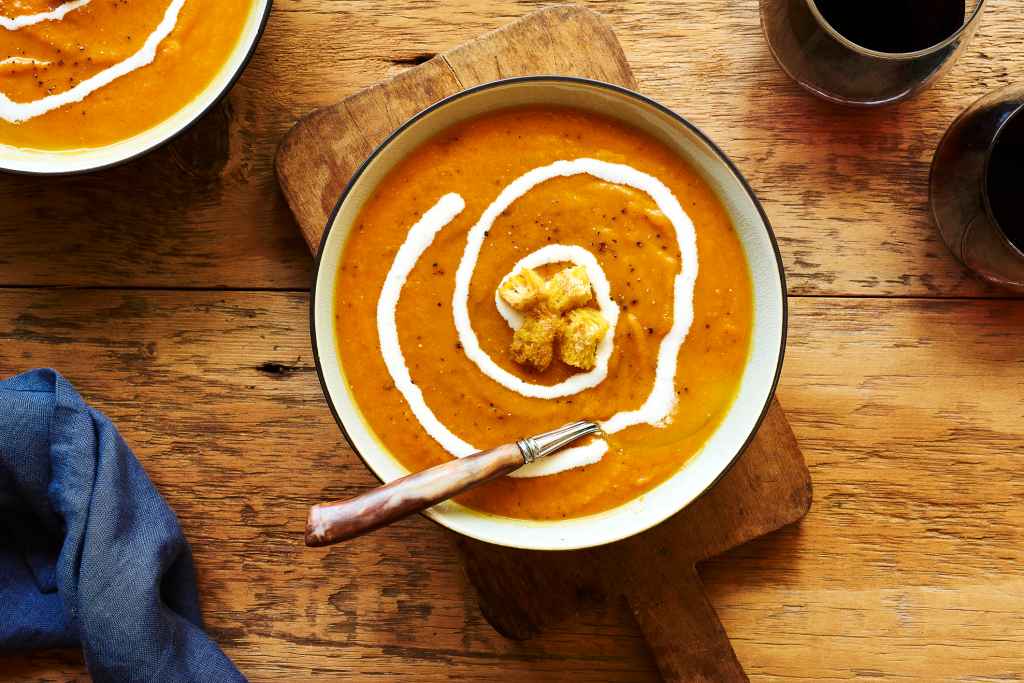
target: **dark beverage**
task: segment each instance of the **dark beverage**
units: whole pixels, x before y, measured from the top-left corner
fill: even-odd
[[[966,18],[966,0],[815,0],[815,4],[823,17],[838,33],[859,46],[880,52],[893,53],[913,52],[929,48],[947,39],[963,26]]]
[[[935,222],[943,241],[960,261],[982,277],[998,285],[1024,292],[1024,84],[1008,86],[983,97],[966,109],[953,123],[940,142],[933,160],[930,177],[930,204]]]
[[[976,31],[985,0],[760,0],[762,24],[772,54],[789,76],[812,93],[834,102],[864,106],[875,106],[896,102],[910,97],[936,80],[951,67]]]
[[[1020,250],[1024,253],[1024,116],[1018,111],[1004,126],[998,136],[992,149],[987,173],[986,184],[989,201],[994,219],[1007,238]]]

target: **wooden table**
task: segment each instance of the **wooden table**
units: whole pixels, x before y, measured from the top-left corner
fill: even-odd
[[[177,513],[196,554],[209,630],[250,679],[535,680],[652,680],[657,675],[629,616],[619,604],[581,615],[539,640],[519,644],[499,638],[481,618],[446,533],[420,517],[327,551],[306,550],[300,536],[309,502],[351,494],[375,482],[344,443],[321,397],[306,329],[310,260],[274,181],[271,161],[277,142],[296,117],[542,5],[532,2],[277,0],[265,37],[249,69],[227,101],[175,144],[127,166],[77,179],[0,178],[0,375],[49,364],[64,372],[87,398],[113,418]],[[969,101],[1024,74],[1024,11],[1017,0],[993,0],[976,40],[949,76],[913,101],[874,112],[840,109],[806,96],[777,69],[760,34],[756,1],[713,0],[698,2],[589,2],[613,24],[645,91],[692,119],[731,155],[763,199],[781,242],[790,285],[790,341],[780,395],[811,465],[816,502],[806,521],[707,564],[702,574],[743,665],[754,680],[1020,680],[1024,673],[1024,302],[978,283],[953,261],[929,224],[926,190],[928,162],[943,130]],[[0,659],[0,677],[12,680],[85,679],[80,653],[69,651]]]

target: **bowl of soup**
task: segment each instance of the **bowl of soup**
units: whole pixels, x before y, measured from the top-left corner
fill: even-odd
[[[74,0],[59,2],[51,0],[0,1],[0,144],[0,170],[41,174],[77,173],[114,165],[146,153],[179,134],[211,108],[234,84],[254,51],[270,12],[271,0]]]
[[[413,117],[378,148],[351,179],[328,222],[319,251],[311,300],[311,331],[317,368],[329,405],[356,453],[382,481],[581,419],[598,420],[602,434],[430,509],[425,515],[454,531],[484,541],[517,548],[563,550],[607,544],[654,526],[693,502],[722,476],[752,439],[772,399],[781,368],[786,332],[785,276],[770,223],[750,187],[721,150],[684,118],[644,96],[607,83],[546,75],[498,81],[460,92]]]

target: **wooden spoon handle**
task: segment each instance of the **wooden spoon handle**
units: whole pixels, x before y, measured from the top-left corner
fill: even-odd
[[[514,443],[504,445],[463,458],[456,459],[401,478],[348,500],[317,504],[310,509],[307,521],[305,540],[307,546],[319,547],[350,539],[371,531],[423,510],[481,484],[512,472],[524,464],[524,456],[518,445]]]

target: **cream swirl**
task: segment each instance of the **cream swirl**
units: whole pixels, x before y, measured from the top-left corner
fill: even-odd
[[[73,0],[64,3],[49,11],[13,17],[0,16],[0,27],[10,31],[16,31],[29,26],[50,21],[60,21],[70,12],[90,4],[91,0]]]
[[[607,435],[638,424],[660,425],[669,419],[676,404],[675,380],[679,352],[693,321],[693,296],[698,267],[696,236],[693,224],[671,191],[660,180],[627,165],[583,158],[535,168],[507,185],[468,232],[467,243],[455,275],[453,317],[463,351],[487,377],[510,390],[531,398],[551,399],[575,394],[598,385],[606,378],[619,310],[611,299],[609,282],[594,255],[576,245],[549,245],[525,257],[512,269],[569,261],[587,268],[601,312],[609,319],[609,331],[599,345],[598,364],[593,371],[578,374],[553,386],[529,383],[500,367],[481,347],[468,317],[469,286],[484,242],[495,220],[514,202],[539,184],[554,178],[584,174],[609,182],[628,186],[648,194],[673,226],[681,257],[681,268],[673,283],[673,324],[659,345],[654,385],[641,407],[617,413],[600,424]],[[455,434],[434,415],[420,390],[412,380],[399,343],[395,313],[402,288],[415,265],[439,232],[464,210],[465,203],[458,194],[445,194],[409,231],[386,276],[377,308],[378,335],[385,364],[396,386],[427,433],[455,457],[464,457],[480,450]],[[512,476],[523,477],[543,476],[598,462],[608,449],[607,442],[597,439],[583,446],[571,448],[517,470]],[[521,322],[496,299],[498,309],[513,328]]]
[[[160,23],[147,38],[139,50],[124,60],[109,67],[78,83],[68,90],[27,102],[15,102],[0,92],[0,118],[11,123],[21,123],[67,105],[80,102],[94,92],[129,73],[153,62],[159,45],[175,28],[179,14],[185,0],[171,0]],[[10,21],[29,21],[23,25],[49,20],[62,20],[69,10],[89,4],[88,0],[68,3],[48,13],[19,17]],[[75,6],[66,10],[70,4]]]

